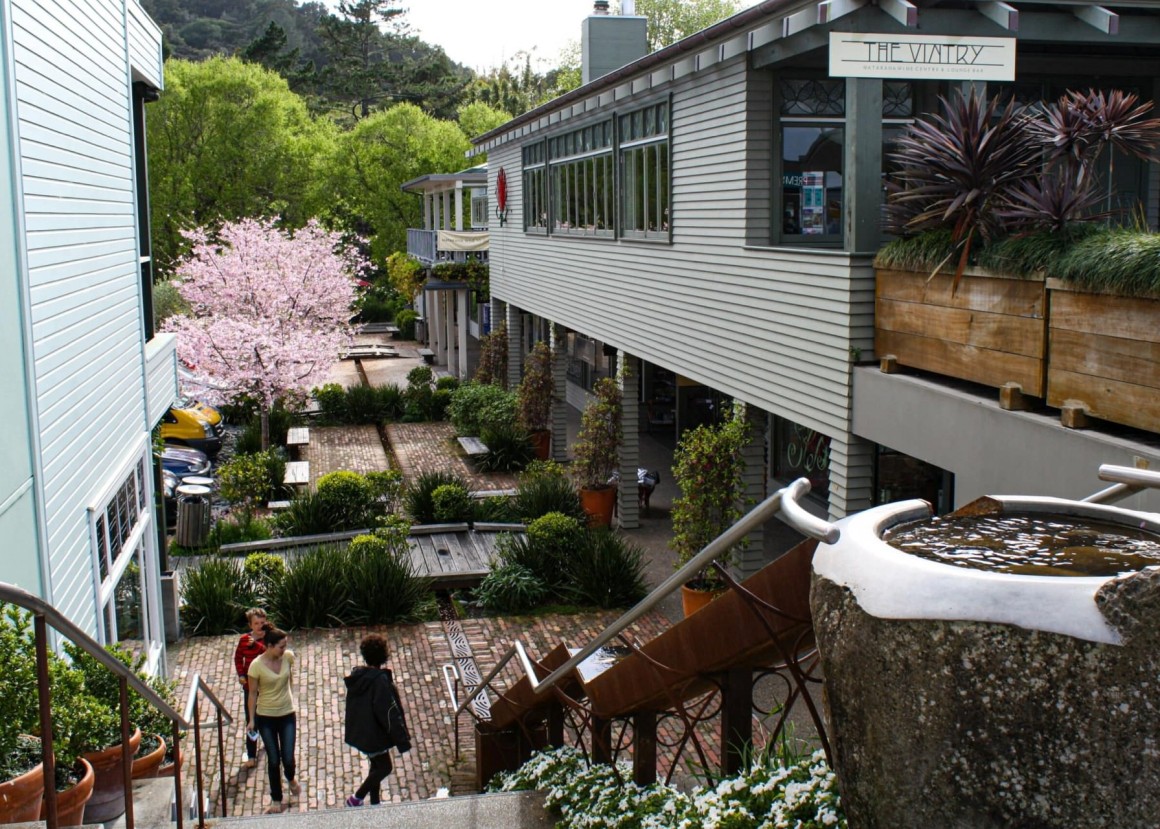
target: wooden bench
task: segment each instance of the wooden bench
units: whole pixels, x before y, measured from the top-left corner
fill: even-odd
[[[299,486],[308,485],[310,480],[309,461],[293,461],[286,464],[284,479],[284,483],[289,486]]]
[[[367,359],[399,357],[399,355],[393,346],[385,344],[355,344],[340,354],[341,359]]]
[[[434,364],[435,355],[433,350],[426,348],[421,348],[417,350],[418,356],[422,357],[425,362],[430,365]]]
[[[465,452],[470,457],[475,457],[486,454],[490,451],[488,446],[476,437],[458,437],[458,441]]]
[[[291,505],[291,501],[287,500],[276,500],[268,502],[267,507],[271,512],[283,511],[289,509]]]
[[[309,427],[292,427],[287,431],[286,446],[305,446],[310,443]]]

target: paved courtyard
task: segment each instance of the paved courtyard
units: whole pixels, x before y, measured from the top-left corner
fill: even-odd
[[[471,718],[465,714],[458,725],[462,754],[457,762],[454,750],[456,726],[441,667],[453,661],[451,647],[442,622],[435,622],[372,628],[322,629],[290,633],[290,647],[296,652],[295,689],[298,701],[298,766],[302,792],[299,798],[287,800],[295,811],[340,807],[366,774],[364,758],[344,743],[345,675],[361,662],[357,644],[368,631],[384,633],[391,649],[390,663],[405,706],[414,748],[404,756],[393,755],[395,770],[384,784],[384,801],[402,802],[432,798],[441,787],[456,795],[472,792],[474,764]],[[179,699],[185,700],[194,674],[199,672],[237,719],[226,731],[226,778],[231,816],[260,814],[268,803],[268,788],[264,760],[253,770],[244,769],[242,693],[232,665],[236,636],[189,638],[168,648],[170,674],[178,683]],[[585,644],[620,614],[610,611],[561,616],[467,619],[459,621],[481,672],[489,672],[516,638],[525,642],[533,656],[542,656],[561,640],[573,647]],[[631,629],[638,642],[652,637],[668,626],[659,614],[649,614]],[[207,769],[217,769],[216,731],[202,735]],[[203,708],[203,719],[213,714]]]

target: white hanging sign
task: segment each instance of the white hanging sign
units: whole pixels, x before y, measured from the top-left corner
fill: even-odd
[[[1015,77],[1015,39],[948,35],[948,36],[907,34],[903,35],[865,33],[830,32],[829,73],[831,77],[846,77],[977,80],[982,81],[1013,81]]]

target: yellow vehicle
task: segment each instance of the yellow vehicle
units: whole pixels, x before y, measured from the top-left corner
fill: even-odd
[[[162,417],[160,429],[162,440],[167,443],[188,446],[199,450],[210,456],[216,455],[221,449],[220,427],[198,416],[197,410],[180,408],[174,407],[170,408]],[[222,418],[216,412],[219,423]]]
[[[174,408],[188,411],[196,417],[216,427],[221,425],[223,419],[221,413],[215,408],[193,398],[180,395],[174,403]]]

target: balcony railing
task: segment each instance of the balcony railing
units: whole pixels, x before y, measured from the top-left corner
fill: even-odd
[[[473,257],[484,262],[488,262],[488,250],[448,250],[440,249],[437,235],[441,232],[452,238],[461,237],[465,239],[476,236],[482,231],[478,228],[470,231],[440,231],[409,228],[407,232],[407,251],[426,267],[445,262],[461,262]]]
[[[159,333],[145,343],[146,381],[146,408],[149,424],[156,424],[177,397],[176,335],[171,333]]]

